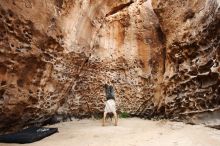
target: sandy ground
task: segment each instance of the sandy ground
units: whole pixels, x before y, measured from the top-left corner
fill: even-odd
[[[160,121],[154,121],[144,120],[136,118],[132,118],[128,119],[119,119],[119,126],[113,126],[110,120],[107,121],[107,125],[104,127],[101,126],[101,120],[96,120],[88,119],[77,121],[79,120],[75,120],[71,122],[60,123],[49,127],[59,127],[59,133],[57,133],[40,141],[30,144],[26,144],[23,146],[162,146],[160,145],[167,146],[220,146],[220,130],[217,130],[205,127],[201,125],[187,125],[183,123],[178,122]],[[21,146],[18,144],[2,144],[1,142],[0,146]]]

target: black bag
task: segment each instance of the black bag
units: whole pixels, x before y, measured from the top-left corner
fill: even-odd
[[[11,134],[0,135],[0,143],[18,143],[22,144],[27,143],[31,143],[40,140],[53,134],[57,132],[58,132],[58,128],[54,128],[38,127],[31,127],[26,129],[25,129],[19,132]]]

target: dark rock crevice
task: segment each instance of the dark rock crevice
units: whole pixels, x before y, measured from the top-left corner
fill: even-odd
[[[112,8],[112,10],[106,14],[106,18],[107,17],[116,13],[128,7],[133,3],[135,2],[132,0],[130,2],[116,6],[117,7]]]

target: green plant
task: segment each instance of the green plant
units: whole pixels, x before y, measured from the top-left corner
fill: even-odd
[[[122,118],[128,118],[129,116],[130,115],[126,112],[123,112],[119,114],[119,117]]]

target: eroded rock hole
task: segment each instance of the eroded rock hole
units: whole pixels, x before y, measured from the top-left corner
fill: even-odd
[[[192,19],[195,15],[195,11],[194,13],[192,9],[188,9],[185,14],[183,21],[184,22],[189,19]]]
[[[0,100],[3,100],[4,99],[3,96],[5,92],[4,88],[3,90],[2,88],[0,91]]]

